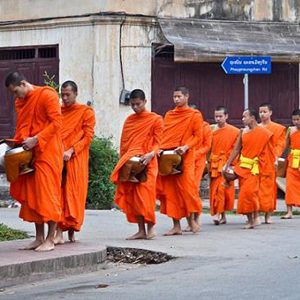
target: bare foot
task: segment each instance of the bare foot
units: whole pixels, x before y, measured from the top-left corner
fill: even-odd
[[[285,214],[287,215],[281,216],[281,219],[292,219],[292,215],[290,214]]]
[[[227,222],[226,218],[221,218],[219,222],[221,224],[226,224]]]
[[[219,225],[220,223],[221,222],[217,219],[213,219],[213,221],[215,225]]]
[[[137,232],[137,233],[125,239],[128,240],[132,240],[143,239],[147,239],[147,236],[145,232]]]
[[[54,250],[55,247],[54,242],[48,239],[46,239],[43,244],[42,244],[38,247],[35,249],[35,251],[40,252],[45,252]]]
[[[65,243],[63,236],[63,232],[61,231],[59,232],[57,231],[53,241],[54,241],[54,244],[57,245],[61,245]]]
[[[20,250],[33,250],[39,247],[39,246],[43,244],[44,240],[36,240],[32,242],[25,247],[24,248],[20,248]]]
[[[254,220],[254,224],[252,225],[256,226],[261,225],[261,222],[260,217],[256,217]]]
[[[189,227],[191,226],[187,226],[186,228],[181,231],[186,232],[192,232],[191,228]]]
[[[68,238],[70,242],[74,243],[75,241],[75,231],[73,229],[69,229],[68,232]]]
[[[55,235],[54,240],[53,240],[55,245],[60,245],[65,243],[63,236],[63,231],[59,228],[57,228]]]
[[[191,225],[190,223],[191,227],[191,231],[194,233],[196,233],[200,231],[200,226],[195,220],[191,220]]]
[[[273,223],[271,219],[271,215],[267,214],[265,216],[265,224],[272,224]]]
[[[255,225],[254,227],[254,224],[248,224],[243,228],[246,229],[254,229]]]
[[[64,239],[61,237],[55,237],[54,240],[54,244],[57,245],[61,245],[65,243]]]
[[[150,226],[149,225],[148,223],[147,234],[146,238],[149,240],[152,239],[156,236],[156,233],[154,229],[154,225]]]
[[[181,229],[177,229],[173,228],[171,230],[164,234],[164,236],[169,236],[178,235],[182,235],[182,233]]]
[[[213,221],[215,225],[219,225],[220,223],[220,215],[221,214],[217,213],[213,216]]]
[[[156,234],[154,230],[153,232],[149,233],[148,232],[146,238],[149,240],[154,239],[156,236]]]

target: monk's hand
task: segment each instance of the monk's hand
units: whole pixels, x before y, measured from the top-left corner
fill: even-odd
[[[146,165],[152,160],[155,155],[154,151],[147,153],[141,157],[140,162],[145,165]]]
[[[160,148],[157,153],[158,156],[160,157],[163,152],[162,148],[161,150]]]
[[[177,154],[182,155],[186,153],[189,148],[187,145],[183,145],[185,146],[180,146],[178,147],[174,150]]]
[[[226,174],[227,170],[228,172],[229,166],[228,164],[225,164],[222,170],[222,174],[223,176],[225,172]]]
[[[66,151],[64,151],[64,155],[63,157],[64,161],[69,161],[71,158],[74,152],[73,146],[72,148],[71,148]]]
[[[36,137],[31,137],[24,139],[24,141],[22,143],[23,148],[26,150],[30,150],[36,146],[38,142],[38,138],[35,136]]]

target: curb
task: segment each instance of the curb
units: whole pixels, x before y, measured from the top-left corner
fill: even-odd
[[[15,250],[25,245],[24,241],[16,241],[14,242],[3,242],[8,252],[10,248],[10,254],[6,261],[0,264],[0,288],[41,280],[86,272],[92,272],[103,268],[103,264],[106,259],[107,255],[106,247],[102,245],[95,245],[95,243],[67,243],[64,245],[57,246],[54,251],[42,253],[31,251]],[[0,256],[5,255],[5,252],[0,251]]]

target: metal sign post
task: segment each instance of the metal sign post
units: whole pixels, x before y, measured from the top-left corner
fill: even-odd
[[[244,84],[244,109],[247,109],[249,106],[249,74],[271,74],[271,57],[267,56],[230,56],[225,58],[221,66],[226,74],[244,74],[243,82]]]
[[[248,90],[249,84],[249,78],[248,74],[244,74],[243,82],[244,86],[244,109],[247,110],[245,109],[249,108],[249,88]]]

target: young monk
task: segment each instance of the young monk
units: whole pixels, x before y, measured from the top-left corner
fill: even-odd
[[[25,77],[17,72],[12,72],[6,78],[5,84],[8,89],[16,98],[15,104],[16,110],[16,131],[14,139],[21,141],[24,149],[33,151],[33,164],[34,172],[20,176],[16,181],[11,184],[10,191],[12,197],[21,203],[20,218],[26,221],[35,223],[36,233],[35,241],[29,244],[25,249],[33,249],[36,251],[49,251],[54,249],[54,236],[56,228],[56,223],[60,221],[62,209],[61,208],[61,178],[63,163],[63,150],[60,132],[62,124],[58,93],[50,87],[41,87],[35,86],[28,82]],[[48,223],[48,233],[46,239],[44,237],[44,224]]]
[[[200,188],[201,181],[206,165],[207,155],[209,152],[211,148],[212,142],[212,131],[210,126],[208,122],[204,121],[203,124],[203,135],[201,145],[200,143],[196,146],[195,155],[195,178],[198,185],[198,191]]]
[[[258,225],[258,221],[255,217],[255,213],[259,211],[259,173],[264,168],[266,153],[268,149],[272,133],[268,130],[258,125],[257,121],[259,117],[257,111],[250,109],[246,109],[243,113],[242,121],[245,126],[241,135],[238,139],[233,151],[224,168],[227,172],[229,167],[237,156],[239,155],[239,160],[234,168],[234,172],[238,175],[240,192],[239,191],[237,213],[247,215],[248,222],[245,228],[247,229],[251,229]]]
[[[165,150],[174,149],[175,152],[183,157],[182,174],[162,176],[159,175],[158,180],[157,197],[161,203],[161,213],[168,215],[173,221],[173,228],[164,235],[181,235],[182,233],[180,222],[181,218],[187,217],[189,221],[189,225],[193,233],[199,232],[200,227],[196,215],[201,213],[202,208],[201,201],[198,190],[198,184],[195,179],[195,155],[196,147],[201,141],[203,126],[203,120],[200,112],[188,106],[189,92],[186,87],[181,87],[174,89],[173,98],[176,108],[168,112],[164,119],[164,129],[161,146],[161,150]]]
[[[287,143],[289,147],[290,151],[288,158],[288,165],[286,179],[286,190],[285,199],[287,207],[287,214],[281,218],[284,219],[292,219],[292,210],[293,206],[300,206],[300,109],[295,109],[292,114],[292,120],[293,126],[288,129],[287,139]]]
[[[212,141],[212,132],[209,123],[208,123],[204,121],[203,124],[203,133],[202,142],[200,143],[196,146],[195,155],[195,178],[197,185],[198,192],[200,192],[201,178],[202,180],[203,175],[206,165],[207,155],[210,150]],[[197,223],[199,222],[199,214],[194,214],[194,218]],[[190,232],[191,230],[190,226],[186,226],[188,227],[182,231],[186,232]]]
[[[72,81],[65,81],[61,87],[61,96],[63,103],[62,107],[63,125],[61,133],[63,142],[64,152],[63,161],[64,159],[64,168],[62,184],[62,203],[63,211],[62,220],[60,221],[56,232],[55,244],[64,244],[63,231],[68,231],[68,237],[70,242],[75,242],[75,238],[74,231],[80,231],[84,218],[84,213],[88,187],[89,151],[89,147],[94,134],[95,120],[94,110],[89,106],[77,102],[78,87],[76,83]]]
[[[111,176],[111,180],[117,185],[115,196],[115,202],[122,210],[126,214],[128,222],[138,224],[138,232],[127,238],[128,240],[143,239],[151,239],[155,237],[154,225],[156,221],[155,216],[156,196],[155,198],[156,184],[156,179],[158,172],[157,154],[159,147],[163,129],[163,121],[161,117],[155,113],[147,111],[145,106],[147,102],[144,92],[139,89],[131,91],[130,98],[130,105],[134,112],[126,120],[123,127],[120,146],[120,159]],[[119,177],[121,169],[128,160],[135,156],[140,156],[140,162],[146,166],[147,178],[145,182],[121,182]],[[147,233],[144,225],[147,224]]]
[[[239,135],[239,129],[227,123],[228,115],[227,107],[222,106],[218,106],[215,111],[214,114],[216,124],[212,127],[213,133],[212,142],[212,146],[209,158],[209,164],[210,168],[209,172],[210,176],[210,212],[213,217],[214,225],[225,224],[227,221],[225,212],[234,209],[234,204],[235,190],[233,181],[226,185],[222,174],[222,170],[232,151]]]
[[[286,132],[285,127],[271,120],[272,112],[272,107],[270,103],[262,103],[259,107],[259,113],[261,121],[260,126],[261,126],[269,130],[273,133],[272,140],[274,149],[273,151],[268,158],[267,156],[268,161],[267,168],[264,172],[260,172],[259,176],[260,182],[259,196],[260,206],[260,211],[265,213],[265,224],[272,224],[271,217],[272,212],[276,209],[277,195],[276,172],[276,166],[275,164],[280,156],[281,156],[285,148],[285,140]]]

